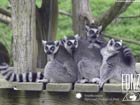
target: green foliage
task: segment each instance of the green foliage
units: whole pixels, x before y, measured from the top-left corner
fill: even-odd
[[[58,25],[58,30],[57,39],[59,39],[63,37],[63,36],[72,35],[73,35],[72,26],[72,19],[70,17],[62,15],[59,14],[58,20],[59,18]],[[62,1],[59,0],[59,10],[63,10],[69,13],[72,13],[71,8],[72,8],[72,4],[71,0],[60,0]]]
[[[117,35],[115,36],[122,38],[120,37],[124,38],[134,40],[140,41],[140,18],[119,18],[113,21],[117,21],[111,24],[106,28],[105,33],[106,33],[113,35]],[[140,12],[139,8],[140,4],[138,2],[134,2],[133,4],[132,2],[132,6],[131,4],[128,9],[123,13],[122,12],[121,16],[135,16],[139,15],[140,17]],[[140,49],[139,45],[132,44],[130,43],[125,43],[132,48],[133,53],[135,56],[140,55]]]
[[[117,18],[119,19],[115,19],[106,29],[104,33],[111,35],[114,35],[121,38],[121,37],[124,38],[140,41],[140,18],[122,18],[124,19]],[[114,0],[107,0],[109,1],[103,0],[90,0],[90,3],[92,14],[96,19],[100,18],[104,13],[105,12],[115,3]],[[72,25],[72,21],[69,17],[61,15],[59,15],[59,22],[58,33],[57,38],[60,38],[65,35],[71,35],[73,32],[71,27]],[[133,16],[140,15],[140,11],[139,8],[140,4],[137,2],[133,2],[125,12],[120,15],[123,16]],[[72,13],[71,12],[71,0],[62,0],[60,1],[59,2],[59,9],[64,11]],[[128,43],[124,43],[131,47],[134,55],[136,56],[140,55],[140,49],[139,45],[132,44]]]
[[[107,27],[104,33],[111,35],[115,35],[118,37],[119,37],[136,40],[140,41],[140,18],[117,18]],[[96,19],[100,18],[104,13],[106,11],[110,8],[111,5],[113,5],[115,0],[90,0],[90,3],[92,14]],[[72,26],[72,20],[70,17],[59,14],[58,21],[57,39],[59,39],[66,35],[73,35]],[[1,23],[0,24],[0,41],[2,41],[6,46],[9,49],[11,45],[10,46],[12,32],[10,27],[5,25]],[[140,3],[136,2],[135,2],[120,16],[131,16],[140,15]],[[72,7],[71,0],[58,0],[59,6],[59,10],[63,10],[70,13],[72,12]],[[126,43],[127,45],[131,47],[134,54],[135,55],[140,55],[140,48],[139,46],[134,44]],[[8,4],[8,0],[0,0],[0,6],[6,8]],[[36,0],[37,5],[40,7],[41,5],[41,0]]]

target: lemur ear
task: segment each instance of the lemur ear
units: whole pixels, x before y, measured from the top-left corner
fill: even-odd
[[[123,40],[120,40],[121,43],[123,43]]]
[[[74,37],[77,39],[81,38],[80,37],[77,33]]]
[[[66,38],[68,37],[64,36],[64,40],[68,39]]]
[[[87,25],[86,24],[85,29],[87,32],[90,30],[90,27]]]
[[[54,40],[55,45],[58,46],[60,45],[60,42],[56,40],[55,42]]]
[[[42,40],[42,44],[45,46],[47,42],[48,41]]]
[[[108,42],[108,45],[112,44],[110,45],[113,46],[111,45],[116,41],[114,39],[110,39]]]
[[[110,40],[114,42],[115,41],[113,38]]]
[[[64,44],[66,41],[67,37],[65,35],[62,40],[61,38],[61,42],[60,40],[61,44],[61,45],[65,45]]]
[[[60,45],[64,45],[63,39],[60,40]]]
[[[101,24],[98,28],[98,32],[101,32],[103,27],[102,26]]]

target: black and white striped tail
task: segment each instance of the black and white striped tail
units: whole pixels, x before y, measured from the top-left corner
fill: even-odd
[[[1,73],[7,81],[14,82],[36,82],[41,79],[43,79],[43,77],[44,77],[42,72],[32,72],[26,73],[16,74],[13,69],[8,66],[10,65],[5,64],[1,64],[0,67],[0,71]]]
[[[122,57],[124,61],[124,63],[130,66],[130,65],[134,63],[134,58],[132,52],[130,48],[126,46],[123,46],[122,51],[123,49],[123,53],[122,56],[124,57]]]

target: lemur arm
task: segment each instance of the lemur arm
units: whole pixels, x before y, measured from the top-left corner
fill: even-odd
[[[113,72],[114,65],[111,63],[107,62],[101,66],[100,71],[100,78],[99,85],[101,88],[104,84],[105,83],[110,79],[112,78],[114,71]]]

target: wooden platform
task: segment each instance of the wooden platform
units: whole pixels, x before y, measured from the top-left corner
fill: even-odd
[[[122,92],[122,84],[120,83],[113,83],[105,84],[103,88],[104,89],[99,89],[99,88],[98,84],[81,84],[75,83],[77,84],[65,83],[48,83],[48,84],[25,82],[21,83],[15,82],[9,82],[5,81],[0,75],[0,105],[128,105],[126,104],[133,105],[139,105],[140,101],[140,100],[135,102],[127,101],[123,102],[122,100],[123,100],[126,94],[127,93]],[[139,72],[140,70],[140,64],[137,64],[137,72]],[[79,100],[78,97],[81,97]],[[138,92],[140,93],[140,89]]]
[[[126,94],[121,92],[121,85],[119,84],[105,84],[103,90],[99,91],[98,85],[96,84],[75,84],[73,88],[72,84],[56,83],[51,83],[47,85],[45,90],[43,90],[43,84],[35,83],[11,83],[3,82],[3,84],[7,84],[5,89],[2,85],[1,83],[0,90],[0,105],[128,105],[126,104],[133,105],[139,105],[140,101],[134,102],[122,102],[122,101]],[[81,96],[81,98],[80,99],[76,96],[80,94]]]

